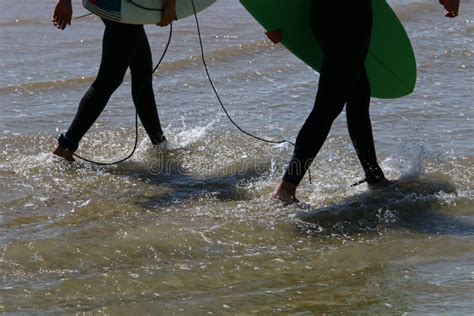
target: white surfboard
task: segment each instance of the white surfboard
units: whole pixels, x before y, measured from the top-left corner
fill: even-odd
[[[102,18],[113,21],[128,24],[156,24],[161,20],[164,4],[166,0],[83,0],[83,5],[86,9]],[[178,20],[190,16],[194,14],[193,5],[193,1],[197,12],[204,10],[216,2],[216,0],[177,0],[176,3],[176,11]]]

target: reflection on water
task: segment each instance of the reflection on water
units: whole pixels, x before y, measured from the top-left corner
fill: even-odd
[[[287,208],[269,200],[269,194],[281,171],[285,156],[290,154],[290,149],[275,147],[264,148],[237,135],[203,135],[180,145],[171,136],[172,149],[159,153],[142,143],[134,160],[117,167],[96,167],[78,162],[72,165],[58,161],[47,153],[23,156],[34,143],[46,148],[50,137],[35,137],[33,144],[28,137],[4,138],[1,143],[9,148],[1,155],[3,188],[0,263],[3,272],[2,293],[4,311],[22,310],[31,312],[40,310],[58,312],[86,311],[151,313],[158,311],[164,313],[232,313],[305,312],[344,312],[349,305],[357,312],[420,312],[426,309],[436,312],[449,311],[441,302],[458,304],[457,310],[466,311],[469,307],[466,289],[472,268],[472,200],[463,186],[464,179],[441,176],[445,168],[458,175],[470,169],[461,160],[426,168],[427,175],[421,177],[405,174],[399,184],[385,192],[371,193],[362,188],[350,189],[350,184],[356,173],[342,184],[332,181],[333,169],[318,169],[318,183],[304,184],[301,199],[314,202],[310,209]],[[323,154],[332,156],[335,148],[347,148],[334,156],[338,162],[357,168],[346,139],[334,139]],[[240,145],[227,148],[227,154],[209,173],[203,167],[230,141]],[[166,166],[183,166],[185,172],[178,168],[150,170],[145,163],[159,160]],[[240,158],[257,152],[261,163],[251,164]],[[92,145],[102,143],[110,133],[96,134]],[[112,156],[121,149],[105,148],[103,155]],[[442,299],[435,302],[423,298],[428,293]],[[126,145],[127,137],[114,137]],[[443,295],[449,289],[453,295]]]
[[[304,231],[328,234],[338,233],[343,235],[361,232],[368,232],[390,227],[399,229],[406,228],[416,231],[431,234],[449,234],[470,235],[474,233],[474,223],[468,219],[442,212],[447,204],[465,203],[470,201],[458,196],[455,185],[451,182],[434,177],[425,177],[420,179],[400,180],[391,187],[381,190],[365,192],[351,197],[341,203],[317,209],[305,204],[300,204],[295,207],[306,210],[297,212],[294,216],[296,221]]]

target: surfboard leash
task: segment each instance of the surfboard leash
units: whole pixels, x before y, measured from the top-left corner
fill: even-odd
[[[367,182],[367,179],[362,179],[364,180],[360,180],[352,184],[351,187],[356,187],[363,184]]]
[[[126,161],[130,159],[135,153],[138,146],[139,135],[138,116],[138,112],[136,109],[135,114],[135,139],[134,146],[131,153],[126,157],[117,161],[113,162],[100,162],[94,161],[90,159],[85,158],[73,152],[72,155],[82,160],[96,165],[103,166],[107,166],[116,165]],[[158,62],[152,71],[151,78],[150,80],[153,80],[153,74],[155,74],[165,57],[171,43],[172,36],[173,32],[173,27],[171,22],[168,40],[164,50]],[[148,80],[140,87],[139,99],[143,92],[144,87],[148,84]],[[85,15],[77,18],[82,18],[88,15]]]
[[[192,5],[196,24],[201,53],[201,57],[203,64],[208,80],[217,99],[220,106],[231,123],[242,133],[250,137],[262,142],[272,144],[282,144],[287,143],[295,147],[296,147],[295,143],[291,141],[285,139],[281,140],[272,140],[261,137],[253,134],[245,130],[239,126],[231,116],[227,110],[215,86],[209,71],[206,60],[205,55],[201,33],[200,25],[199,20],[197,16],[197,11],[195,5],[194,0],[191,0]],[[312,178],[310,170],[308,168],[308,174],[310,185],[312,182]]]
[[[93,13],[89,13],[76,17],[74,17],[73,20],[77,20],[93,15]]]

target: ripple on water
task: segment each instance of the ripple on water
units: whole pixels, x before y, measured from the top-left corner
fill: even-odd
[[[23,310],[38,310],[62,312],[88,310],[145,312],[152,309],[166,312],[200,310],[219,312],[235,310],[250,312],[291,311],[342,311],[350,302],[355,310],[410,311],[413,300],[423,300],[417,291],[428,290],[439,296],[446,289],[428,288],[432,280],[422,279],[425,285],[414,289],[405,282],[388,282],[393,278],[408,278],[409,282],[435,273],[442,256],[451,258],[444,268],[464,262],[472,252],[473,230],[469,159],[433,160],[429,154],[410,151],[402,158],[389,157],[383,162],[389,173],[403,179],[397,187],[381,194],[367,193],[363,187],[350,189],[351,178],[357,178],[357,171],[342,171],[335,166],[357,166],[346,138],[333,138],[321,155],[326,161],[326,165],[314,165],[315,181],[311,184],[304,182],[300,197],[313,204],[308,208],[283,207],[268,197],[292,148],[277,146],[263,147],[234,134],[220,134],[208,126],[199,137],[186,138],[184,133],[170,139],[172,148],[158,154],[141,142],[137,157],[119,167],[94,167],[79,162],[71,165],[58,160],[46,153],[22,154],[34,143],[45,149],[52,139],[45,137],[2,139],[16,145],[2,154],[2,177],[11,179],[3,184],[7,199],[3,200],[1,230],[0,264],[4,273],[4,302],[17,302],[21,297]],[[164,173],[150,172],[146,162],[150,159],[161,160],[184,166],[183,170],[170,168]],[[98,135],[84,151],[94,152],[94,147],[113,132]],[[104,157],[117,153],[118,145],[100,153]],[[419,269],[428,263],[433,265],[432,272]],[[293,214],[306,224],[294,224]],[[258,162],[252,164],[247,159],[258,155]],[[126,138],[116,134],[113,139],[122,139],[125,147]],[[426,300],[426,308],[439,309]],[[459,311],[467,307],[459,303]],[[4,311],[13,311],[5,304]],[[463,281],[467,275],[458,274]]]

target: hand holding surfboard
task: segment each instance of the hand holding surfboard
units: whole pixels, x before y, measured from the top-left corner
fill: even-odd
[[[71,0],[59,0],[56,6],[53,14],[52,21],[55,27],[59,29],[63,30],[68,26],[66,25],[71,25],[71,23],[73,12],[72,7]]]
[[[380,98],[397,98],[410,94],[414,89],[416,81],[416,64],[413,49],[404,28],[395,14],[385,0],[373,0],[374,28],[371,46],[366,63],[372,88],[372,96]],[[315,38],[311,28],[310,11],[312,0],[300,0],[298,6],[288,6],[288,0],[239,0],[250,13],[265,29],[269,31],[267,35],[272,42],[281,43],[294,54],[315,70],[319,71],[324,56]]]
[[[445,16],[447,17],[454,18],[458,16],[459,12],[460,0],[440,0],[439,2],[440,2],[448,12]]]
[[[176,6],[176,0],[166,0],[166,1],[161,19],[156,25],[161,27],[165,27],[172,23],[173,21],[177,19]]]

